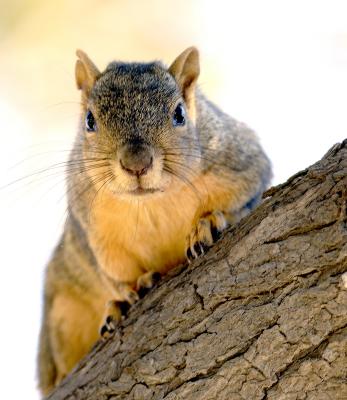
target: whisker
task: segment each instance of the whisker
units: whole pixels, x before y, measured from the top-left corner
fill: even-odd
[[[193,177],[197,177],[199,175],[197,171],[194,171],[191,167],[187,165],[182,162],[176,160],[168,159],[164,157],[163,160],[167,163],[169,163],[174,164],[179,166],[180,168],[185,169],[186,172],[190,173]]]
[[[179,166],[179,168],[185,170],[193,179],[198,177],[199,175],[200,174],[196,171],[195,171],[190,167],[181,162],[172,160],[167,160],[169,159],[164,158],[164,160],[166,163],[167,164],[174,164]],[[200,182],[202,182],[205,189],[207,195],[209,196],[209,191],[203,179],[200,179]]]
[[[2,190],[17,183],[25,180],[34,176],[43,174],[52,170],[74,166],[78,167],[86,163],[90,165],[89,163],[93,162],[97,164],[98,163],[102,161],[109,160],[108,158],[100,158],[98,159],[93,159],[87,160],[89,159],[73,160],[65,161],[57,163],[45,168],[26,175],[2,186],[1,185],[0,190]],[[67,170],[68,174],[69,170]]]
[[[104,190],[107,184],[111,182],[114,178],[114,176],[112,172],[110,171],[108,172],[102,176],[102,179],[98,182],[97,183],[104,181],[100,187],[96,189],[96,192],[91,202],[90,201],[88,216],[88,222],[90,222],[90,220],[91,212],[93,208],[93,204],[95,201],[97,197],[97,196],[102,194],[102,190]],[[94,185],[95,187],[95,183],[93,183]]]
[[[210,162],[213,165],[211,166],[223,167],[227,167],[229,170],[231,166],[225,163],[216,162],[216,160],[202,155],[201,154],[183,153],[172,153],[166,152],[165,155],[180,157],[184,156],[185,157],[189,157],[193,158]]]
[[[28,160],[28,159],[32,159],[38,157],[49,154],[63,153],[74,154],[80,155],[81,153],[82,146],[79,148],[59,149],[54,149],[30,155],[22,160],[18,162],[11,167],[9,168],[12,168],[18,164],[22,163]],[[108,154],[111,152],[109,151],[103,150],[97,149],[99,150],[93,150],[93,153],[100,154]]]
[[[104,164],[95,165],[83,166],[76,166],[70,167],[64,171],[59,170],[57,171],[53,171],[52,173],[48,173],[51,171],[46,171],[46,174],[37,176],[36,177],[34,173],[35,179],[29,180],[25,182],[24,181],[24,186],[27,187],[34,184],[38,184],[46,180],[46,179],[58,177],[58,178],[63,175],[65,180],[65,176],[68,175],[71,177],[77,174],[79,174],[96,169],[103,168],[107,167],[110,164],[106,163],[102,163]],[[33,176],[28,176],[27,179],[29,179]],[[6,186],[2,188],[0,189],[2,189],[6,187]],[[64,172],[64,174],[61,173]]]
[[[44,109],[44,110],[48,110],[55,107],[60,106],[66,105],[68,104],[72,104],[82,106],[83,104],[82,102],[76,101],[63,101],[65,102],[60,102],[51,104],[46,106]]]
[[[202,199],[201,198],[200,193],[198,190],[190,180],[186,177],[180,174],[176,171],[175,171],[170,167],[168,165],[164,165],[163,170],[171,174],[176,177],[188,186],[193,192],[196,196],[200,203],[202,203]]]
[[[101,182],[105,179],[105,173],[100,173],[93,176],[92,179],[89,177],[85,177],[84,181],[78,183],[77,186],[75,185],[69,188],[68,188],[67,192],[68,202],[68,207],[65,213],[68,215],[69,211],[69,207],[73,207],[74,203],[79,201],[79,200],[84,194],[93,189],[95,189],[95,185]],[[82,191],[77,191],[77,187],[81,187],[84,183],[87,183],[86,187],[81,190]],[[88,216],[88,220],[89,222],[89,218]],[[89,209],[89,215],[90,211]]]
[[[91,171],[95,170],[99,168],[103,168],[109,164],[102,164],[104,165],[93,166],[81,169],[79,169],[75,172],[70,170],[69,171],[69,176],[70,178],[77,172],[79,174],[83,172]],[[65,181],[69,178],[64,174],[63,178],[61,179],[48,189],[44,194],[45,195],[55,188],[56,186]],[[62,196],[58,199],[58,203],[64,198],[67,193],[66,190],[63,196]],[[82,180],[81,184],[90,178],[89,176],[85,176],[83,180],[83,177]],[[57,176],[61,176],[61,175],[60,171],[59,173],[52,174],[48,177]],[[36,181],[34,181],[27,183],[29,184],[34,182]],[[47,176],[43,177],[47,179]],[[38,178],[40,179],[41,178],[42,180],[42,177]]]
[[[139,199],[137,199],[137,212],[136,219],[135,230],[133,239],[135,243],[136,240],[136,237],[138,228],[139,220]]]

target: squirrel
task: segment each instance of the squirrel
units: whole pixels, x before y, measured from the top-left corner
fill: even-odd
[[[201,256],[229,225],[238,221],[258,204],[271,179],[271,164],[253,131],[223,112],[203,95],[197,84],[200,69],[198,49],[190,47],[178,56],[169,68],[160,62],[140,63],[111,62],[102,73],[82,50],[77,50],[75,73],[77,87],[81,92],[81,114],[78,132],[67,166],[67,179],[68,215],[62,236],[46,269],[44,289],[44,301],[38,360],[39,389],[46,396],[90,349],[100,336],[109,336],[121,319],[125,304],[132,304],[138,300],[142,290],[151,288],[159,277],[177,265]]]

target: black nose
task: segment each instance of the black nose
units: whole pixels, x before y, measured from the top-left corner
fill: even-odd
[[[130,174],[139,177],[146,174],[151,167],[153,162],[153,158],[151,149],[148,146],[136,144],[138,145],[128,145],[124,146],[121,152],[120,163],[122,168]]]

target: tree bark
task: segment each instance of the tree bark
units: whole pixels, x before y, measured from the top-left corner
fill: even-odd
[[[285,183],[267,191],[265,200],[254,212],[230,229],[216,245],[202,258],[191,264],[182,266],[172,272],[142,300],[133,307],[112,338],[104,342],[100,341],[88,355],[49,397],[50,400],[85,400],[152,399],[285,400],[304,399],[327,400],[347,399],[347,272],[347,221],[346,212],[347,190],[347,140],[335,146],[317,163],[292,177]]]

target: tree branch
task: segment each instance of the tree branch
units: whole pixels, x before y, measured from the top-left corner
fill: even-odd
[[[342,274],[347,270],[347,220],[346,216],[347,186],[347,141],[336,145],[317,163],[292,177],[285,183],[269,190],[262,205],[237,225],[231,228],[206,256],[190,265],[182,266],[166,276],[160,284],[130,310],[128,319],[124,320],[113,337],[105,342],[99,342],[91,352],[48,398],[52,400],[89,399],[93,400],[120,399],[218,399],[235,400],[347,399],[347,291],[343,284]]]

